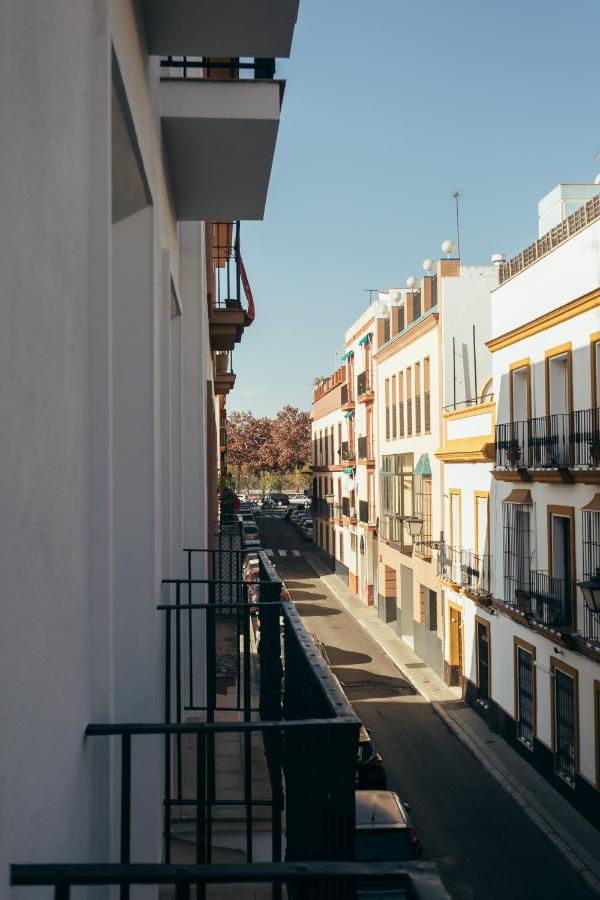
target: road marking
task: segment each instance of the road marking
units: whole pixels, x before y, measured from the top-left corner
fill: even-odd
[[[287,555],[287,551],[283,549],[279,549],[278,552],[280,554],[278,555],[283,557]]]
[[[301,555],[300,551],[296,550],[292,550],[292,555],[296,557],[300,557]]]
[[[266,552],[267,556],[271,557],[274,555],[274,551],[272,549],[268,549],[264,552]]]

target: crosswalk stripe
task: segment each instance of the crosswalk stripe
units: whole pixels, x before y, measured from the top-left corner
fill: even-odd
[[[271,549],[267,549],[266,552],[267,556],[271,557],[274,555],[274,551]]]
[[[287,555],[287,551],[283,549],[280,549],[278,550],[279,556],[285,556]]]
[[[293,556],[298,557],[301,555],[300,552],[301,551],[295,550],[292,551]]]

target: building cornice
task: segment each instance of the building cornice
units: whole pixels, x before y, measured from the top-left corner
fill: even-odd
[[[379,363],[395,355],[398,351],[411,344],[420,337],[437,327],[439,320],[439,313],[431,313],[414,327],[402,333],[396,338],[392,338],[390,342],[373,355],[373,359]]]
[[[542,331],[546,330],[599,306],[600,306],[600,287],[592,291],[512,330],[489,340],[486,345],[492,353],[512,345]]]

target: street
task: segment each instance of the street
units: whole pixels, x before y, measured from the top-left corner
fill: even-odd
[[[285,582],[309,632],[317,634],[325,646],[334,670],[359,716],[373,732],[376,747],[383,756],[390,787],[411,805],[411,814],[423,842],[426,856],[437,863],[448,890],[456,900],[502,900],[522,898],[589,898],[593,896],[551,846],[410,685],[376,643],[332,595],[302,555],[314,547],[301,539],[291,525],[274,512],[257,517],[262,543]],[[490,742],[501,740],[490,732]]]

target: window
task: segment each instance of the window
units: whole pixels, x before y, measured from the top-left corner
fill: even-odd
[[[384,540],[392,541],[400,544],[404,548],[410,549],[409,539],[403,525],[403,518],[413,515],[414,469],[414,457],[412,453],[383,456],[380,474],[380,493],[382,520],[382,536]]]
[[[412,436],[412,392],[411,369],[407,367],[405,376],[406,382],[406,428],[407,436]]]
[[[534,657],[534,648],[515,643],[515,675],[516,681],[515,688],[516,708],[515,713],[518,739],[530,749],[533,749],[534,726],[535,682]]]
[[[600,404],[600,333],[593,333],[590,338],[590,348],[591,356],[590,360],[591,378],[591,405],[593,409],[597,409]]]
[[[490,673],[489,624],[480,620],[476,620],[477,663],[478,689],[478,699],[484,703],[488,702],[490,694]]]
[[[438,624],[438,616],[437,593],[431,589],[427,589],[427,603],[428,625],[430,632],[437,632]]]
[[[430,433],[431,429],[430,396],[430,361],[429,357],[426,357],[423,362],[423,373],[424,405],[424,420],[423,429],[425,433]]]
[[[351,551],[352,553],[356,553],[357,549],[357,537],[355,533],[351,533],[350,536],[350,545]]]
[[[417,473],[414,477],[414,514],[423,520],[423,526],[421,536],[421,541],[431,541],[432,537],[432,477],[428,474],[422,475]],[[431,557],[431,550],[422,543],[417,543],[415,549],[419,554],[427,557]]]
[[[556,773],[574,786],[577,765],[576,704],[576,671],[569,668],[569,672],[552,659],[551,664],[552,675],[553,707],[554,764]]]
[[[489,494],[486,492],[475,492],[475,552],[478,557],[482,557],[489,553]]]
[[[509,372],[509,389],[510,417],[512,422],[523,421],[531,418],[531,375],[530,360],[528,359],[511,364]]]
[[[504,501],[503,506],[503,550],[504,572],[504,601],[521,607],[528,602],[529,582],[533,542],[532,527],[533,507],[529,504]]]
[[[582,538],[583,560],[583,580],[588,580],[595,576],[600,574],[600,494],[596,494],[582,511]],[[583,621],[582,626],[583,634],[586,639],[591,640],[596,644],[600,644],[600,617],[593,613],[583,603]]]
[[[399,406],[398,412],[399,430],[399,437],[403,438],[405,434],[404,413],[404,375],[402,371],[398,375],[398,384]]]
[[[558,415],[565,414],[571,411],[572,407],[571,399],[572,395],[572,356],[571,345],[569,344],[547,351],[545,355],[546,397],[546,415]]]
[[[396,395],[396,377],[394,374],[391,378],[391,435],[393,439],[397,439],[397,418]]]
[[[462,543],[461,530],[461,491],[457,489],[450,489],[449,493],[450,513],[450,546],[460,548]]]
[[[389,379],[385,379],[385,432],[386,440],[390,441],[390,390]]]
[[[416,362],[414,366],[415,403],[415,434],[421,434],[421,391],[420,368],[420,363]]]
[[[338,446],[337,450],[338,462],[341,461],[342,434],[342,427],[341,423],[338,423]],[[335,458],[334,461],[335,463]]]

